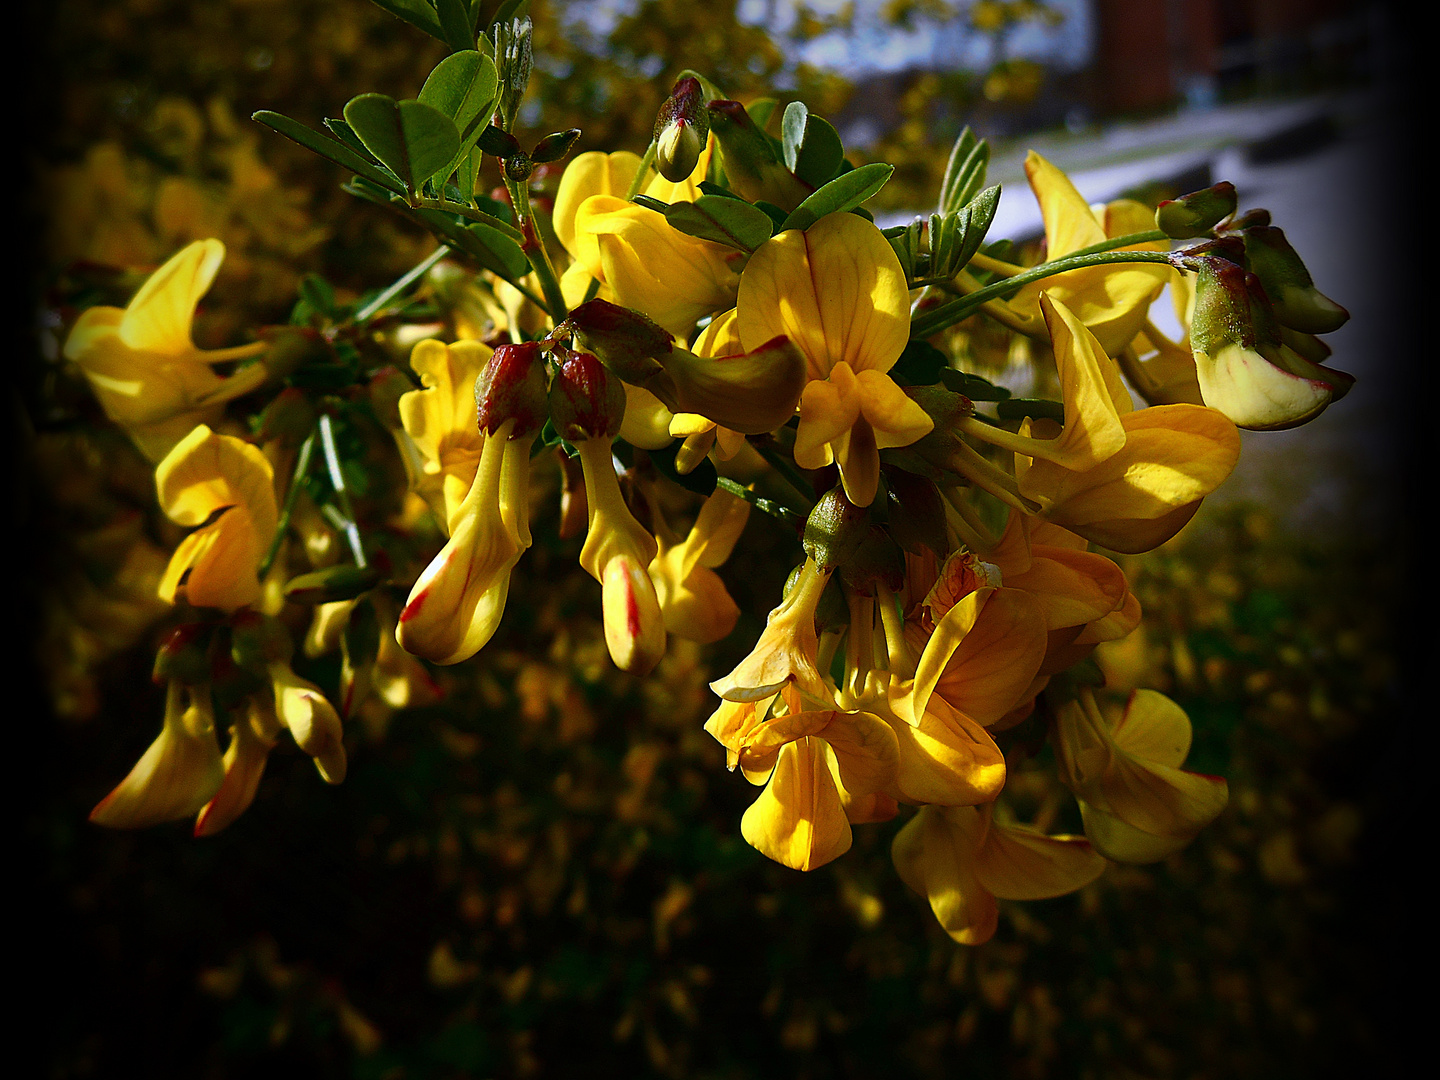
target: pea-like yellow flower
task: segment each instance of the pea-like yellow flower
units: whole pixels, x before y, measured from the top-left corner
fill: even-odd
[[[729,635],[739,617],[739,609],[714,569],[727,560],[749,517],[750,504],[718,487],[705,503],[688,535],[680,541],[666,530],[657,532],[658,554],[648,567],[668,632],[706,645]]]
[[[809,378],[800,399],[794,458],[803,469],[837,463],[847,497],[857,506],[868,506],[878,487],[880,448],[910,445],[933,429],[933,420],[886,374],[902,354],[910,335],[909,298],[905,274],[892,248],[874,225],[855,214],[841,213],[824,216],[806,230],[787,230],[758,247],[741,276],[736,318],[741,341],[750,351],[779,336],[787,336],[806,358]]]
[[[740,702],[754,701],[770,697],[792,683],[802,692],[820,701],[828,695],[817,666],[818,640],[815,623],[816,611],[832,570],[821,568],[814,559],[809,557],[780,605],[769,613],[766,627],[751,652],[729,675],[710,684],[712,690],[723,699]]]
[[[1181,769],[1189,750],[1193,731],[1184,710],[1163,695],[1153,690],[1134,690],[1122,711],[1102,708],[1087,687],[1058,710],[1055,741],[1060,777],[1080,801],[1086,834],[1103,855],[1118,862],[1152,863],[1182,848],[1225,808],[1229,787],[1224,779]]]
[[[1107,354],[1116,355],[1134,339],[1144,325],[1150,307],[1170,277],[1166,266],[1137,264],[1129,266],[1104,265],[1077,269],[1048,277],[1023,288],[1010,303],[1015,309],[1034,311],[1040,295],[1047,294],[1071,309],[1099,340]],[[1064,173],[1032,150],[1025,161],[1026,173],[1042,213],[1046,232],[1046,257],[1051,261],[1111,238],[1154,228],[1154,213],[1132,200],[1117,200],[1099,214],[1092,210]],[[1138,245],[1132,250],[1167,250],[1168,244],[1162,241]]]
[[[453,513],[449,541],[418,578],[399,617],[396,634],[399,644],[408,652],[439,664],[453,664],[473,656],[493,636],[505,608],[511,571],[530,544],[528,496],[528,440],[509,438],[516,421],[508,420],[485,438],[476,472],[466,496]]]
[[[991,939],[998,924],[998,900],[1033,900],[1060,896],[1082,887],[1101,875],[1106,864],[1084,837],[1048,836],[1028,826],[995,822],[993,804],[982,807],[952,806],[924,806],[897,834],[892,844],[892,858],[899,876],[913,891],[927,898],[937,919],[950,936],[960,944],[977,945]]]
[[[263,342],[219,350],[205,351],[194,346],[190,332],[197,304],[212,282],[225,254],[224,244],[214,239],[191,243],[154,272],[123,310],[102,305],[85,310],[64,344],[64,355],[81,367],[109,417],[124,427],[148,459],[158,462],[198,423],[216,423],[225,402],[256,389],[268,376],[261,363],[244,367],[226,379],[216,374],[209,365],[252,357],[267,349]]]
[[[260,449],[232,436],[217,435],[202,423],[176,445],[155,470],[159,506],[179,525],[201,526],[183,540],[172,557],[158,590],[161,598],[173,603],[181,590],[190,605],[232,611],[257,601],[262,593],[257,571],[277,527],[278,515],[273,488],[272,467]]]
[[[214,712],[208,683],[188,689],[175,679],[169,681],[162,731],[121,783],[92,810],[89,820],[104,826],[118,828],[142,828],[191,816],[208,803],[221,787],[225,771],[215,732]]]
[[[577,264],[612,291],[614,303],[642,312],[678,338],[687,338],[700,317],[734,306],[739,276],[733,265],[738,253],[720,244],[690,236],[673,228],[662,213],[613,196],[593,195],[580,206],[575,218]]]
[[[756,712],[748,712],[745,728],[731,731],[729,743],[748,779],[766,788],[742,817],[741,833],[752,846],[776,861],[797,870],[811,870],[841,856],[852,844],[851,822],[871,820],[873,797],[892,786],[900,751],[893,731],[879,718],[866,712],[803,708],[800,694],[791,687],[780,694],[781,713],[762,720]]]
[[[723,461],[732,459],[745,445],[745,435],[696,413],[679,413],[672,415],[667,429],[668,434],[685,440],[676,456],[676,469],[682,474],[687,474],[713,450],[717,459]],[[694,352],[699,357],[730,357],[742,355],[745,351],[737,330],[735,308],[715,317],[696,340]]]
[[[411,366],[420,377],[424,388],[400,395],[398,407],[404,433],[419,455],[418,469],[412,465],[411,488],[426,499],[448,534],[452,531],[455,514],[473,485],[484,439],[479,430],[474,388],[476,379],[494,354],[489,347],[477,341],[460,341],[449,345],[431,339],[417,343],[411,354]]]
[[[1230,473],[1239,457],[1240,443],[1235,425],[1215,409],[1187,404],[1160,405],[1136,411],[1118,372],[1092,333],[1062,304],[1042,295],[1039,305],[1045,316],[1060,377],[1065,417],[1063,429],[1050,420],[1026,421],[1017,435],[967,419],[964,429],[967,434],[1018,453],[1016,470],[1020,493],[1039,504],[1042,516],[1090,541],[1127,554],[1149,550],[1170,538],[1194,515],[1203,497],[1213,491]]]
[[[288,729],[300,749],[313,758],[318,772],[328,784],[342,783],[347,770],[347,760],[343,740],[343,728],[338,713],[317,685],[295,674],[287,660],[274,660],[268,666],[272,686],[275,713],[282,725]]]

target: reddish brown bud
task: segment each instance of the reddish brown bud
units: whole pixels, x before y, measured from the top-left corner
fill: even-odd
[[[545,382],[545,367],[539,343],[503,344],[496,349],[475,383],[478,425],[482,434],[492,434],[505,422],[512,419],[516,421],[510,437],[515,438],[532,433],[543,425],[547,415],[547,398]]]
[[[694,76],[679,79],[659,111],[653,133],[656,144],[656,164],[662,176],[675,183],[685,181],[695,168],[708,139],[710,124],[704,94],[700,83]]]
[[[595,438],[612,438],[619,434],[627,402],[622,382],[608,373],[605,366],[592,354],[576,352],[558,345],[553,352],[559,364],[549,392],[549,404],[556,429],[563,438],[572,442]]]
[[[595,297],[573,309],[557,330],[557,335],[571,332],[582,349],[592,353],[623,381],[639,384],[662,370],[657,358],[670,355],[673,348],[670,334],[643,314]]]

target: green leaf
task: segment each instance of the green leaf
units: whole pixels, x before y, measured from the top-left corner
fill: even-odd
[[[345,120],[372,154],[396,174],[412,193],[459,155],[460,137],[453,120],[432,106],[413,100],[398,102],[384,94],[368,93],[353,98],[344,108]]]
[[[941,372],[949,368],[948,358],[942,351],[925,341],[913,338],[907,344],[901,355],[889,371],[889,375],[901,386],[931,386],[941,381]]]
[[[703,180],[699,182],[698,186],[702,194],[728,198],[744,201],[741,197],[723,186],[713,183],[707,180]]]
[[[478,128],[488,121],[498,88],[498,77],[494,63],[489,57],[472,48],[455,52],[443,60],[432,70],[418,96],[419,101],[436,109],[454,121],[463,143],[468,144],[478,137]]]
[[[882,161],[862,166],[844,174],[820,187],[791,212],[782,224],[780,231],[797,228],[805,229],[827,214],[854,209],[877,193],[893,174],[894,166]]]
[[[336,311],[335,294],[332,286],[321,276],[313,272],[305,275],[299,286],[300,297],[314,310],[324,315],[333,317]]]
[[[528,0],[505,0],[497,10],[491,22],[491,26],[501,24],[511,20],[525,17],[528,7]]]
[[[844,160],[843,144],[833,126],[822,118],[809,113],[804,103],[794,101],[786,109],[782,123],[782,151],[786,166],[801,180],[813,187],[819,188],[834,177]]]
[[[440,40],[446,40],[440,21],[432,4],[422,0],[373,0],[383,9]]]
[[[388,170],[362,157],[343,142],[320,133],[293,119],[268,110],[261,110],[252,114],[252,119],[271,128],[295,142],[387,190],[403,191],[403,182]]]
[[[995,385],[977,375],[946,368],[940,372],[940,380],[946,388],[952,392],[962,394],[972,400],[981,401],[1003,401],[1011,397],[1011,392],[1006,388]]]
[[[512,282],[524,277],[531,269],[529,261],[521,247],[499,230],[477,223],[468,223],[460,232],[460,247],[487,268]]]
[[[990,154],[988,143],[976,137],[967,125],[958,137],[950,156],[942,184],[937,210],[942,215],[956,211],[970,202],[983,185]]]
[[[695,203],[682,202],[669,205],[664,212],[671,226],[684,233],[748,252],[752,251],[772,236],[772,220],[766,213],[744,201],[716,196],[702,195]]]
[[[998,402],[996,406],[996,415],[1003,420],[1014,420],[1027,417],[1051,419],[1063,424],[1064,420],[1063,403],[1042,399],[1009,398]]]
[[[477,37],[474,14],[467,0],[434,0],[436,12],[444,35],[443,40],[452,48],[452,54],[475,49]]]

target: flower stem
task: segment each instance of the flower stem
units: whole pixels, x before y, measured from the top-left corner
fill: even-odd
[[[287,530],[303,479],[308,472],[316,438],[316,433],[313,429],[300,448],[274,535],[268,549],[257,570],[257,577],[263,581],[273,564]]]
[[[717,487],[744,500],[763,512],[798,530],[805,524],[805,517],[793,509],[760,496],[749,488],[727,477],[718,477]]]
[[[533,217],[527,182],[513,181],[507,177],[505,181],[522,228],[528,238],[523,248],[541,285],[544,296],[543,306],[551,317],[553,325],[558,325],[565,317],[567,309],[551,259]]]
[[[411,286],[443,258],[450,253],[450,248],[442,243],[436,250],[394,282],[357,312],[353,321],[357,327],[365,324],[393,299]]]
[[[322,414],[319,420],[319,432],[330,479],[336,494],[344,520],[343,528],[358,567],[365,568],[367,564],[353,510],[334,440],[332,418],[327,414]]]
[[[798,470],[794,465],[772,447],[763,442],[751,440],[751,444],[761,455],[810,506],[814,504],[814,487]]]
[[[1170,253],[1157,251],[1106,251],[1066,256],[1040,265],[1013,277],[993,283],[926,312],[912,321],[911,337],[925,338],[961,321],[990,301],[1021,287],[1054,275],[1091,266],[1130,263],[1146,263],[1172,265]],[[1127,236],[1112,242],[1129,241]]]

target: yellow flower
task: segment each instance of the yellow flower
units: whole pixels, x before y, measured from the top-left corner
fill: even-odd
[[[430,504],[448,535],[453,530],[455,514],[473,485],[484,439],[479,429],[474,384],[494,353],[478,341],[461,341],[448,345],[431,339],[417,343],[411,354],[410,365],[419,374],[424,388],[400,395],[398,406],[404,432],[419,455],[419,468],[412,468],[411,487]]]
[[[815,626],[816,609],[832,571],[821,568],[813,558],[807,558],[800,574],[780,605],[770,612],[765,629],[751,652],[729,675],[710,684],[712,691],[730,701],[747,702],[769,697],[792,683],[802,692],[818,700],[828,696],[817,665],[818,641]]]
[[[66,341],[65,356],[81,367],[109,417],[123,426],[150,460],[159,461],[196,423],[217,421],[225,402],[257,388],[268,376],[263,364],[249,365],[228,378],[217,376],[209,365],[255,356],[266,349],[264,342],[214,351],[197,350],[190,336],[195,307],[209,287],[224,257],[224,245],[214,239],[195,242],[175,255],[148,279],[126,308],[94,307],[83,312]]]
[[[1138,864],[1156,861],[1180,849],[1223,810],[1229,797],[1226,780],[1181,769],[1191,744],[1191,725],[1183,709],[1160,693],[1144,689],[1133,691],[1122,713],[1101,708],[1088,688],[1082,688],[1079,699],[1066,703],[1058,712],[1055,741],[1060,777],[1079,799],[1087,836],[1107,859]]]
[[[478,467],[468,493],[453,515],[450,539],[417,580],[400,615],[396,633],[398,642],[406,651],[439,664],[453,664],[473,656],[492,636],[504,611],[511,571],[530,543],[528,500],[528,440],[509,437],[517,422],[511,418],[485,438]]]
[[[1040,305],[1048,325],[1062,388],[1065,424],[1057,433],[1054,420],[1026,421],[1017,436],[972,420],[965,422],[966,433],[1017,453],[1019,492],[1040,505],[1042,516],[1090,541],[1127,554],[1146,551],[1169,539],[1194,515],[1202,499],[1229,475],[1239,457],[1240,443],[1236,426],[1215,409],[1186,404],[1165,405],[1136,410],[1115,368],[1092,333],[1065,306],[1042,295]]]
[[[801,468],[818,468],[837,461],[847,497],[854,505],[869,506],[878,487],[879,448],[909,445],[932,430],[933,421],[887,374],[903,351],[909,337],[909,298],[905,275],[893,250],[874,225],[857,215],[841,213],[825,216],[805,231],[787,230],[758,247],[741,276],[736,318],[741,342],[750,351],[783,334],[806,357],[809,381],[801,394],[794,455]]]
[[[687,338],[700,317],[734,306],[739,277],[731,265],[738,253],[718,244],[676,231],[661,213],[610,195],[593,195],[580,206],[575,218],[577,264],[611,290],[615,303],[642,312],[676,337]]]
[[[272,467],[259,449],[231,436],[217,435],[202,423],[176,445],[156,469],[156,487],[161,508],[180,525],[201,526],[183,540],[173,555],[157,593],[172,604],[181,589],[190,605],[231,611],[257,601],[262,591],[256,572],[276,530],[278,515],[274,497]]]
[[[681,413],[672,415],[667,430],[668,435],[685,439],[676,456],[676,469],[682,474],[688,473],[714,448],[718,460],[731,460],[745,445],[744,435],[696,413]],[[699,357],[734,357],[744,355],[745,349],[738,335],[735,308],[715,317],[697,339],[694,352]]]
[[[657,534],[658,552],[649,567],[667,632],[704,644],[717,641],[732,632],[740,612],[713,568],[722,564],[729,556],[749,517],[749,503],[718,488],[707,500],[686,539],[678,541],[666,531]]]
[[[992,804],[981,807],[923,806],[896,836],[892,844],[892,858],[901,879],[917,893],[927,898],[939,923],[956,942],[969,945],[981,944],[993,937],[999,917],[996,899],[1029,900],[1056,897],[1083,887],[1101,874],[1106,864],[1084,837],[1048,836],[1028,826],[995,822]]]
[[[248,702],[246,714],[230,727],[230,742],[223,757],[224,779],[215,795],[198,813],[194,831],[196,837],[213,835],[234,822],[252,803],[271,750],[276,743],[281,724],[270,703],[255,697]]]
[[[289,730],[298,747],[313,758],[318,772],[327,783],[338,784],[343,781],[348,766],[343,741],[343,728],[337,712],[318,686],[296,675],[287,661],[277,660],[268,665],[272,686],[275,713],[282,725]]]
[[[104,826],[118,828],[141,828],[184,818],[196,813],[218,793],[224,777],[224,766],[215,733],[214,716],[208,683],[189,689],[189,707],[185,707],[186,688],[173,678],[169,683],[162,731],[122,782],[91,811],[90,820]]]
[[[1115,355],[1133,340],[1144,324],[1151,304],[1159,295],[1170,275],[1167,267],[1159,265],[1104,265],[1073,270],[1046,278],[1023,288],[1010,303],[1016,309],[1033,311],[1041,294],[1047,294],[1071,309],[1100,342],[1107,354]],[[1026,158],[1025,169],[1046,225],[1046,259],[1053,260],[1111,238],[1154,228],[1154,214],[1131,199],[1113,202],[1099,216],[1088,206],[1065,174],[1032,150]],[[1167,250],[1167,242],[1137,245],[1133,250]]]
[[[603,195],[623,199],[642,163],[641,158],[632,152],[624,151],[609,154],[593,151],[578,155],[567,165],[557,189],[552,215],[553,226],[557,237],[568,252],[578,261],[589,264],[595,261],[593,255],[587,251],[583,256],[579,245],[593,244],[593,237],[577,233],[576,220],[581,205],[592,196]]]
[[[751,782],[765,784],[764,791],[742,818],[741,831],[747,842],[772,859],[796,870],[811,870],[841,856],[852,844],[851,821],[871,820],[872,797],[892,786],[900,752],[893,732],[882,720],[871,714],[830,709],[802,710],[800,695],[792,689],[780,695],[786,707],[794,710],[749,725],[731,737],[740,764]]]

